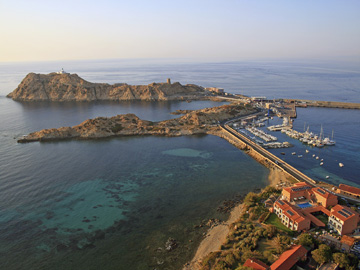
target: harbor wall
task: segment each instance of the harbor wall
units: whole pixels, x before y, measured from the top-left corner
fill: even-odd
[[[303,107],[307,106],[312,107],[318,107],[335,108],[354,109],[360,109],[360,103],[341,102],[325,101],[306,100],[298,99],[284,99],[285,102],[294,103],[297,105],[295,106]]]
[[[221,137],[225,139],[232,144],[238,148],[245,151],[247,154],[266,167],[270,169],[278,169],[284,172],[289,178],[299,182],[304,180],[297,179],[277,164],[260,153],[253,148],[250,143],[245,143],[250,140],[241,134],[237,133],[242,139],[238,138],[232,134],[227,130],[221,126],[222,130],[212,134]],[[312,184],[316,184],[316,181],[312,179],[296,169],[274,155],[268,151],[264,149],[262,149],[266,154],[270,156],[275,160],[282,163],[282,164],[286,164],[287,167],[291,167],[291,170],[295,171],[304,178],[305,178],[308,183]],[[237,131],[231,129],[235,132]]]

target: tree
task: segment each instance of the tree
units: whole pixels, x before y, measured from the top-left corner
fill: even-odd
[[[277,232],[277,228],[275,226],[271,225],[267,225],[267,226],[263,234],[263,236],[268,238],[271,239]]]
[[[278,253],[280,254],[284,252],[287,246],[286,245],[284,242],[282,237],[280,236],[282,235],[277,235],[272,241],[274,242],[274,246],[276,247],[277,254]]]
[[[261,253],[257,251],[252,251],[249,250],[245,251],[242,255],[241,259],[244,264],[246,260],[250,258],[256,258],[254,259],[264,260],[264,258],[262,254],[263,253]]]
[[[350,262],[350,261],[346,254],[342,253],[334,253],[332,257],[333,257],[334,262],[338,264],[340,268],[344,268],[349,266]]]
[[[257,202],[258,198],[258,195],[257,194],[253,192],[249,192],[245,197],[244,199],[244,203],[250,206]]]
[[[263,255],[269,264],[272,264],[275,260],[272,250],[265,250],[263,253]]]
[[[315,243],[315,240],[312,235],[311,235],[307,233],[305,233],[301,234],[298,238],[298,243],[301,245],[306,246],[313,247]]]
[[[240,265],[234,270],[254,270],[252,268],[241,265]]]
[[[331,248],[328,246],[324,244],[321,244],[318,249],[315,250],[311,252],[313,258],[317,263],[322,264],[331,260],[332,256]]]

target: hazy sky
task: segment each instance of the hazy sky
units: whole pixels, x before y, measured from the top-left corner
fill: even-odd
[[[231,60],[274,58],[315,58],[360,59],[360,0],[354,0],[217,0],[127,0],[101,0],[96,1],[68,0],[59,1],[39,0],[0,0],[0,62],[7,61],[59,60],[80,59],[129,58],[177,58]]]

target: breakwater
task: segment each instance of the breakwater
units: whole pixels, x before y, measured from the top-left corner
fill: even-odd
[[[279,169],[285,173],[291,178],[299,182],[303,181],[307,182],[312,185],[316,185],[316,181],[307,176],[271,153],[260,146],[257,145],[250,140],[227,125],[221,125],[222,130],[221,134],[215,134],[225,139],[240,149],[245,151],[252,157],[260,163],[269,168],[275,168]]]
[[[298,99],[284,99],[284,101],[289,103],[293,103],[297,106],[302,107],[308,107],[306,106],[313,107],[318,107],[335,108],[354,109],[360,109],[360,103],[341,102],[327,101],[306,100]]]

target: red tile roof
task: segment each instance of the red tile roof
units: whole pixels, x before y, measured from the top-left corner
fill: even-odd
[[[303,246],[299,245],[294,245],[296,246],[293,246],[288,250],[281,254],[281,255],[278,260],[273,263],[270,267],[271,270],[288,270],[293,266],[302,258],[306,255],[307,251]]]
[[[311,190],[322,197],[326,198],[327,200],[330,197],[336,197],[336,196],[321,188],[317,187],[316,187]]]
[[[306,219],[302,213],[288,202],[284,200],[280,200],[275,202],[276,206],[282,209],[282,214],[283,214],[291,220],[297,223],[298,223]],[[288,212],[290,209],[290,213]],[[281,201],[281,203],[278,202]],[[284,204],[281,204],[282,203]],[[291,213],[293,214],[290,214]]]
[[[250,259],[247,259],[243,266],[244,266],[257,270],[264,270],[269,269],[269,266],[262,262],[262,261],[252,258],[248,258]]]
[[[336,205],[331,209],[331,214],[338,218],[339,219],[343,221],[345,221],[359,214],[357,214],[357,213],[350,208],[345,206],[339,205],[340,204]],[[351,215],[349,215],[345,216],[339,213],[339,211],[343,211],[341,210],[345,209],[351,213]]]
[[[360,195],[360,188],[353,187],[348,185],[343,184],[339,184],[339,189],[340,189],[347,192],[358,195]]]
[[[343,243],[350,246],[350,247],[355,243],[355,239],[352,237],[345,235],[343,235],[341,239],[341,243]]]

